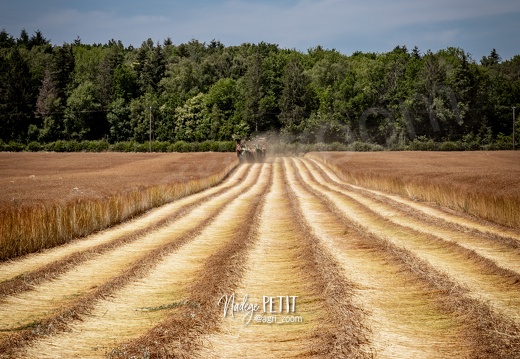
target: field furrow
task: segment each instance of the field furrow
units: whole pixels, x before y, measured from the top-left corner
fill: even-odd
[[[311,157],[274,157],[259,163],[241,163],[220,184],[174,201],[104,231],[50,249],[0,263],[0,358],[288,358],[465,358],[500,359],[520,358],[520,232],[452,210],[347,182],[334,165]]]
[[[346,222],[331,209],[319,194],[310,190],[297,174],[299,171],[293,163],[288,164],[289,182],[299,200],[299,204],[307,222],[311,225],[315,234],[340,264],[346,276],[355,283],[356,298],[360,306],[367,311],[367,320],[371,328],[371,349],[377,358],[444,358],[450,354],[459,357],[465,357],[469,351],[469,346],[463,335],[461,325],[440,309],[436,299],[438,293],[411,272],[383,247],[375,245],[373,240],[357,228]]]
[[[51,325],[54,320],[61,317],[63,312],[69,312],[79,305],[84,306],[88,302],[92,301],[101,294],[105,296],[123,280],[127,282],[137,270],[144,274],[143,269],[150,263],[186,242],[217,216],[219,212],[228,205],[231,200],[239,195],[257,182],[261,171],[260,166],[255,166],[239,184],[216,196],[209,196],[206,202],[185,213],[181,216],[167,225],[131,242],[99,255],[73,268],[51,281],[42,283],[32,290],[2,299],[0,322],[2,326],[0,336],[12,342],[26,330]],[[15,338],[9,338],[13,332]]]
[[[352,306],[349,300],[350,293],[348,283],[343,283],[341,275],[323,252],[313,244],[311,233],[299,225],[300,212],[295,207],[288,189],[283,162],[275,162],[274,167],[274,183],[268,194],[259,219],[258,238],[248,255],[244,276],[235,292],[224,294],[223,301],[233,298],[237,302],[259,303],[258,312],[239,312],[233,315],[229,313],[225,315],[218,332],[203,338],[204,347],[195,356],[203,358],[249,358],[310,357],[323,356],[340,357],[345,354],[352,358],[364,356],[362,348],[366,343],[361,311]],[[274,309],[268,306],[264,312],[263,303],[274,297]],[[345,331],[346,325],[350,331]]]
[[[233,258],[233,253],[229,250],[230,244],[238,241],[237,234],[242,232],[240,228],[250,215],[255,213],[258,199],[267,188],[270,176],[268,167],[254,166],[256,170],[261,170],[261,176],[253,184],[245,182],[249,188],[237,187],[236,191],[243,193],[227,199],[227,205],[218,209],[218,215],[197,234],[193,239],[155,263],[147,275],[133,280],[106,299],[100,301],[79,321],[71,323],[67,332],[59,333],[48,338],[43,337],[29,347],[23,355],[29,358],[42,358],[69,357],[76,355],[83,357],[98,357],[107,354],[117,356],[121,352],[132,351],[132,340],[140,342],[140,336],[152,331],[156,325],[167,325],[163,322],[170,317],[178,319],[175,314],[180,311],[189,316],[180,316],[187,326],[197,322],[194,314],[203,304],[192,295],[193,286],[201,280],[201,274],[208,270],[207,266],[214,254],[222,252]],[[211,216],[210,204],[201,206],[199,216]],[[152,350],[152,346],[162,339],[153,337],[144,350]],[[171,326],[171,331],[175,331],[175,326]]]

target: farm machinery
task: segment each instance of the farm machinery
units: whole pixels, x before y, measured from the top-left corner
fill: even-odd
[[[236,139],[236,148],[237,156],[240,162],[263,162],[266,156],[267,150],[267,142],[266,138],[262,137],[257,137],[250,140],[240,139]]]

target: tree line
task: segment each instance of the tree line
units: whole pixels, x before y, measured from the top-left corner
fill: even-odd
[[[149,39],[137,47],[123,45],[121,41],[112,40],[105,44],[83,44],[79,38],[69,44],[53,45],[39,30],[30,36],[24,29],[17,39],[3,30],[0,34],[0,142],[25,144],[64,141],[104,141],[110,144],[122,142],[145,143],[152,137],[155,142],[180,142],[228,141],[260,134],[275,134],[285,143],[313,144],[317,143],[370,144],[387,148],[406,148],[412,144],[449,142],[463,144],[465,149],[479,149],[499,143],[506,147],[512,143],[512,107],[520,105],[520,54],[503,61],[494,49],[478,62],[462,49],[451,47],[434,52],[399,46],[386,53],[355,53],[348,55],[318,46],[304,53],[269,43],[245,43],[239,46],[225,46],[217,39],[205,44],[196,40],[175,45],[169,37],[161,43]]]

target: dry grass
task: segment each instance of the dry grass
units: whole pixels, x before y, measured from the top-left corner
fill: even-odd
[[[92,154],[83,153],[67,154],[45,153],[2,153],[0,157],[0,183],[4,189],[0,196],[0,261],[65,243],[70,240],[116,224],[149,209],[212,186],[222,180],[237,163],[236,158],[230,154],[216,153],[162,154],[128,154],[114,153]]]
[[[163,238],[168,241],[158,247],[144,252],[140,258],[132,263],[119,273],[114,273],[114,277],[80,295],[68,295],[65,303],[55,299],[63,292],[57,292],[51,303],[42,303],[41,307],[45,307],[54,304],[55,308],[50,316],[37,320],[32,327],[22,328],[0,342],[0,357],[12,358],[21,356],[16,350],[39,338],[70,330],[69,326],[79,319],[85,320],[85,315],[92,313],[98,308],[97,303],[101,300],[108,297],[115,297],[118,291],[148,276],[150,271],[155,270],[158,262],[175,251],[189,243],[201,233],[220,213],[232,200],[257,182],[260,174],[260,168],[251,170],[246,179],[226,194],[209,201],[203,206],[199,206],[179,221],[152,233],[144,241],[153,242],[155,237]],[[120,298],[121,303],[127,301],[133,294],[127,292]],[[140,252],[143,248],[137,247],[132,250]],[[19,311],[23,312],[30,309],[21,307]],[[162,281],[157,281],[157,286],[162,287]],[[136,296],[147,302],[147,297]],[[212,236],[204,236],[211,242]],[[116,315],[114,320],[123,319]],[[57,348],[56,342],[50,347]],[[116,325],[111,330],[119,330]],[[110,327],[105,327],[105,332],[108,332]],[[191,259],[188,255],[186,264]],[[100,327],[96,320],[95,327]],[[176,274],[169,276],[177,278]],[[99,317],[103,317],[105,310]],[[185,280],[181,275],[180,280]],[[89,345],[86,349],[93,347]],[[169,291],[168,287],[164,288]]]
[[[439,307],[465,327],[464,336],[471,345],[472,353],[470,357],[493,358],[517,358],[520,354],[520,327],[515,317],[494,308],[502,299],[496,295],[491,302],[482,298],[495,291],[503,290],[513,301],[517,295],[516,284],[507,280],[508,274],[489,261],[483,260],[474,253],[470,253],[451,244],[442,243],[434,238],[415,233],[411,230],[404,231],[388,225],[388,221],[380,217],[371,219],[367,216],[371,211],[367,208],[363,209],[351,201],[340,200],[337,192],[333,193],[322,185],[323,179],[316,181],[305,175],[305,181],[317,196],[324,199],[331,211],[337,213],[344,223],[353,223],[350,227],[367,238],[365,243],[367,247],[385,251],[404,267],[430,288]],[[465,287],[466,277],[472,277],[478,280],[487,281],[492,286],[496,284],[496,288],[489,288],[490,285]],[[435,260],[435,256],[425,254],[429,252],[434,253],[445,260]],[[304,167],[299,166],[300,172],[305,173]],[[517,305],[509,303],[513,309]],[[464,274],[456,274],[459,270]],[[451,267],[457,267],[454,272]],[[501,280],[501,274],[506,277]]]
[[[221,318],[221,312],[216,304],[223,293],[233,292],[244,269],[244,262],[246,254],[256,237],[257,219],[256,215],[263,202],[263,196],[270,185],[271,177],[270,168],[251,189],[248,193],[233,204],[234,208],[228,212],[222,213],[224,220],[218,221],[219,231],[224,231],[226,235],[220,236],[216,233],[205,236],[221,242],[225,237],[225,244],[206,258],[203,266],[198,271],[188,288],[186,302],[198,304],[191,306],[182,306],[172,309],[166,318],[157,325],[148,330],[141,336],[125,343],[121,343],[109,353],[109,357],[116,358],[152,357],[163,358],[190,358],[195,348],[200,346],[201,335],[215,330]]]
[[[248,293],[250,303],[262,303],[262,295],[294,295],[298,297],[295,315],[303,318],[301,322],[286,324],[265,324],[253,322],[245,326],[240,313],[235,319],[225,318],[218,332],[203,339],[204,349],[197,352],[192,357],[211,358],[270,358],[293,357],[297,358],[312,357],[363,357],[360,347],[366,342],[361,310],[352,306],[350,299],[352,293],[349,283],[343,280],[342,273],[317,242],[300,219],[300,214],[295,205],[294,195],[289,192],[283,166],[279,161],[273,165],[273,183],[259,217],[258,238],[248,256],[244,277],[235,293],[239,301]],[[281,314],[276,318],[281,321]]]
[[[312,159],[283,158],[261,164],[242,165],[220,185],[161,207],[167,211],[128,230],[133,221],[86,238],[91,239],[106,232],[107,238],[63,253],[58,247],[0,264],[0,272],[7,267],[13,275],[3,275],[8,279],[20,274],[19,283],[0,283],[4,316],[0,327],[10,332],[0,333],[0,357],[98,357],[104,354],[114,357],[334,357],[443,358],[451,356],[465,358],[520,358],[520,268],[514,261],[519,255],[516,237],[494,231],[489,223],[450,211],[449,219],[439,207],[410,200],[396,201],[386,194],[352,187],[341,180],[329,166]],[[300,295],[297,315],[304,316],[304,322],[288,326],[242,325],[241,315],[234,320],[225,317],[217,304],[222,295],[236,292],[238,300],[246,293],[251,294],[251,302],[259,302],[262,295]],[[56,269],[48,258],[30,267],[32,286],[22,287],[23,272],[13,268],[24,268],[29,257],[39,258],[56,250]],[[81,239],[65,246],[89,241]],[[510,227],[507,233],[519,233]],[[466,220],[457,225],[458,217]]]
[[[507,226],[520,228],[520,152],[501,151],[497,152],[398,152],[364,153],[339,152],[331,153],[311,153],[306,156],[327,163],[347,182],[375,189],[389,192],[428,202],[432,202]]]

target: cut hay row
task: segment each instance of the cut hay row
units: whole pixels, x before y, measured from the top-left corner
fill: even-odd
[[[0,264],[0,297],[29,289],[45,280],[51,280],[60,274],[85,261],[124,244],[129,243],[163,226],[202,203],[235,187],[248,170],[248,166],[243,166],[232,174],[227,180],[219,185],[193,195],[185,197],[179,200],[152,211],[147,214],[106,231],[73,241],[63,246],[53,248],[40,253],[31,254],[13,261]]]
[[[0,262],[8,259],[60,245],[78,237],[82,237],[129,219],[150,209],[213,186],[220,182],[237,164],[236,159],[214,173],[210,173],[203,177],[196,178],[164,184],[157,184],[128,191],[123,190],[103,196],[83,196],[75,197],[70,200],[47,200],[42,203],[34,203],[17,205],[16,203],[10,204],[1,203],[0,208]]]
[[[229,314],[223,319],[218,332],[202,338],[203,347],[192,356],[203,358],[236,358],[325,357],[365,357],[360,349],[366,342],[361,312],[352,306],[349,298],[351,291],[349,285],[343,282],[341,274],[327,256],[313,243],[311,234],[299,224],[299,212],[294,206],[294,197],[288,190],[282,162],[276,161],[273,166],[273,183],[259,217],[258,238],[248,255],[244,276],[234,293],[227,293],[226,297],[233,294],[238,302],[248,298],[248,302],[262,304],[265,297],[274,296],[276,303],[275,313],[264,313],[262,307],[251,317],[246,313],[238,313],[233,317]],[[295,312],[289,308],[292,298],[296,298]],[[298,319],[294,322],[282,322],[283,318]],[[259,314],[262,320],[256,319]]]
[[[13,350],[41,336],[65,330],[69,322],[88,312],[98,300],[103,298],[132,281],[146,275],[156,261],[188,242],[215,218],[221,210],[229,204],[231,200],[257,182],[260,174],[260,167],[256,166],[239,185],[233,188],[226,193],[211,200],[205,205],[199,206],[178,220],[163,228],[125,246],[116,249],[90,261],[90,266],[102,268],[101,262],[104,261],[111,264],[105,265],[104,275],[109,277],[108,281],[103,282],[96,276],[97,271],[88,270],[87,262],[70,272],[59,277],[59,279],[40,286],[32,291],[8,298],[3,303],[10,304],[0,309],[13,308],[13,314],[6,313],[9,319],[15,316],[28,318],[39,308],[42,313],[50,306],[56,308],[45,317],[29,323],[28,327],[17,326],[15,321],[5,320],[16,330],[3,332],[9,335],[0,342],[0,352]],[[124,248],[128,249],[126,253],[119,253],[120,261],[126,264],[118,271],[109,260],[118,258],[111,255],[120,252]],[[14,310],[20,297],[27,299],[33,298],[35,307],[21,306]],[[48,300],[38,304],[38,294],[55,296],[55,300]],[[85,278],[85,283],[77,281],[77,274]],[[86,288],[81,292],[75,292],[69,288],[76,288]],[[125,259],[128,255],[133,262]],[[88,284],[94,285],[91,289]],[[49,285],[53,288],[44,288]]]
[[[444,358],[450,355],[465,357],[471,348],[463,336],[461,325],[455,321],[446,313],[439,309],[435,300],[436,292],[424,283],[382,247],[374,245],[374,240],[335,212],[319,192],[314,191],[303,182],[295,165],[287,161],[288,181],[296,195],[302,213],[316,235],[341,265],[346,276],[354,282],[356,300],[367,313],[366,321],[371,329],[370,348],[376,358]]]
[[[315,173],[318,181],[327,181],[329,188],[339,191],[361,204],[379,214],[393,223],[424,233],[431,234],[445,241],[453,242],[469,251],[474,251],[480,256],[501,267],[516,273],[502,273],[509,276],[514,280],[518,279],[520,282],[520,277],[515,279],[515,274],[520,276],[520,241],[515,238],[499,236],[487,236],[477,232],[465,231],[459,226],[449,226],[450,222],[440,220],[436,222],[430,221],[428,216],[416,217],[410,207],[407,211],[396,207],[383,198],[373,198],[358,189],[354,190],[339,180],[331,170],[318,163],[312,167],[313,173]]]
[[[310,160],[321,172],[325,172],[335,184],[342,186],[347,189],[360,191],[367,195],[370,194],[372,198],[378,198],[383,199],[388,203],[392,203],[408,209],[408,214],[422,214],[424,219],[429,221],[436,220],[439,222],[443,222],[443,226],[451,226],[457,230],[465,232],[473,231],[477,236],[490,235],[495,239],[501,240],[504,242],[509,242],[509,245],[516,248],[520,245],[520,233],[518,229],[498,225],[473,216],[460,212],[449,210],[445,207],[436,206],[432,203],[426,203],[411,199],[401,196],[357,186],[349,182],[344,182],[339,174],[328,166],[324,166],[322,162],[310,157]]]
[[[298,162],[297,166],[304,180],[310,187],[337,207],[344,217],[370,235],[385,241],[392,245],[394,251],[426,278],[430,278],[429,273],[438,272],[432,282],[454,298],[449,297],[445,306],[471,319],[474,323],[475,331],[479,333],[481,341],[488,352],[487,357],[505,358],[514,357],[520,354],[520,333],[518,315],[520,309],[518,283],[502,276],[501,271],[487,261],[481,261],[478,255],[465,253],[452,244],[441,241],[432,236],[428,236],[396,225],[356,202],[342,193],[330,189],[321,181],[314,178],[315,172],[310,173],[303,163]]]
[[[346,192],[340,191],[317,171],[312,171],[312,175],[308,173],[306,180],[320,186],[327,196],[334,197],[334,201],[341,204],[344,208],[348,207],[349,215],[368,231],[380,236],[391,236],[393,241],[397,244],[407,248],[440,269],[455,277],[456,281],[473,289],[477,298],[481,297],[492,302],[494,306],[505,312],[520,324],[520,274],[504,268],[500,264],[486,258],[475,251],[467,249],[452,241],[447,241],[433,233],[425,233],[394,223],[376,210],[378,206],[371,207],[357,201]],[[325,181],[330,183],[322,185]]]
[[[58,247],[0,264],[0,291],[0,358],[148,358],[305,357],[342,358],[520,358],[520,250],[518,232],[438,207],[346,182],[332,167],[318,160],[292,157],[272,159],[260,164],[241,164],[219,185],[175,201],[127,223]],[[223,300],[233,295],[234,301],[260,305],[249,323],[242,322],[247,314],[237,306],[234,315],[224,315]],[[272,298],[273,309],[264,313],[262,305],[265,298]],[[285,323],[273,322],[273,318],[292,320]],[[290,297],[296,307],[290,312]]]
[[[262,175],[257,183],[223,212],[215,223],[199,236],[200,240],[215,244],[220,242],[219,249],[202,246],[194,257],[183,255],[180,260],[186,261],[186,265],[173,268],[171,276],[183,286],[182,302],[187,305],[177,306],[165,312],[163,320],[153,327],[148,327],[142,335],[133,339],[120,343],[108,353],[110,358],[145,356],[171,358],[187,358],[192,356],[194,351],[200,344],[201,337],[215,329],[222,318],[217,304],[222,294],[235,289],[244,269],[244,263],[246,254],[256,239],[257,221],[257,214],[264,202],[264,197],[272,181],[271,166],[264,163]],[[184,277],[182,271],[196,264],[192,277]],[[155,305],[165,304],[159,301]]]
[[[208,198],[204,206],[199,206],[173,221],[167,225],[139,238],[101,254],[96,254],[90,259],[58,276],[54,280],[43,283],[35,287],[31,291],[4,299],[0,311],[0,332],[8,334],[10,328],[16,328],[23,327],[49,316],[61,307],[66,307],[71,298],[76,299],[80,295],[107,282],[118,276],[127,268],[138,262],[150,253],[174,242],[182,240],[187,234],[196,230],[209,217],[213,217],[218,213],[234,198],[257,181],[260,171],[254,169],[250,174],[241,184],[214,198]],[[18,308],[26,308],[26,310],[15,310]]]
[[[495,263],[486,259],[474,252],[463,248],[456,243],[444,241],[433,234],[427,234],[393,223],[375,210],[356,201],[346,193],[334,189],[334,185],[329,183],[324,184],[325,179],[318,173],[314,171],[310,173],[308,169],[303,170],[304,165],[299,162],[299,167],[305,175],[304,179],[310,184],[321,189],[322,193],[343,209],[353,221],[364,227],[368,232],[380,236],[391,237],[393,242],[408,249],[421,258],[425,258],[428,262],[455,277],[456,281],[465,285],[475,290],[476,295],[492,301],[494,305],[520,320],[520,281],[518,275],[500,267]]]

